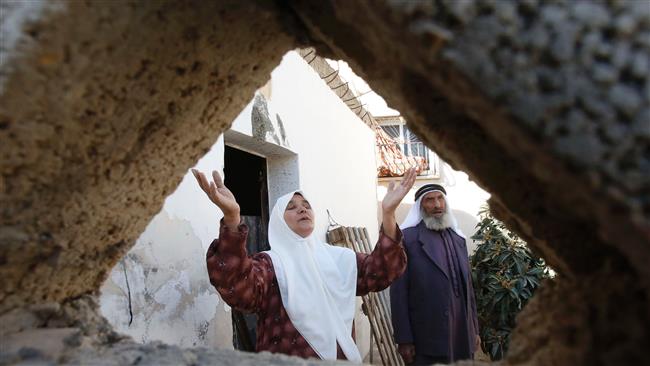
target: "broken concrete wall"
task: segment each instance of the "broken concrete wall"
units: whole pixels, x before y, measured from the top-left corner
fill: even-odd
[[[138,1],[95,2],[52,1],[39,8],[36,2],[2,2],[2,92],[0,98],[0,169],[2,176],[0,279],[0,312],[14,319],[32,318],[41,311],[26,307],[31,304],[77,304],[80,296],[95,294],[109,272],[132,245],[189,168],[205,153],[251,98],[255,89],[264,83],[284,52],[294,47],[293,36],[287,36],[274,12],[238,2],[199,3],[168,1],[142,3]],[[78,317],[61,317],[56,321],[27,322],[14,329],[25,342],[14,356],[20,359],[67,359],[59,353],[32,350],[42,345],[26,333],[35,327],[89,329],[81,334],[94,337],[94,342],[66,342],[65,347],[94,349],[98,342],[115,342],[119,337],[107,338],[96,326],[97,306],[77,308]],[[14,45],[5,44],[6,26],[17,35]],[[2,356],[6,356],[8,336],[3,335]],[[18,317],[11,309],[25,311],[26,317]],[[93,354],[109,363],[110,357]],[[94,362],[92,358],[79,363]]]
[[[201,7],[175,2],[61,2],[59,7],[33,22],[22,24],[24,33],[10,56],[14,57],[1,99],[2,130],[3,222],[3,261],[18,264],[2,267],[2,307],[4,311],[28,302],[59,301],[96,290],[108,273],[138,236],[186,171],[213,143],[250,99],[256,87],[264,83],[284,52],[292,46],[292,39],[284,33],[272,14],[246,4],[222,2]],[[255,58],[240,51],[255,50]],[[237,90],[237,95],[222,94],[226,90]]]

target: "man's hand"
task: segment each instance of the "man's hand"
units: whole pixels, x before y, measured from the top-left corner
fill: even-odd
[[[398,351],[401,356],[406,364],[410,364],[414,362],[415,354],[415,348],[414,344],[399,344],[398,347]]]
[[[388,190],[382,202],[382,226],[385,234],[389,237],[395,240],[397,236],[396,226],[395,211],[401,202],[402,200],[412,187],[415,181],[417,174],[416,168],[410,168],[404,175],[399,185],[396,186],[393,181],[389,184]]]
[[[479,335],[477,334],[475,338],[475,350],[477,350],[477,351],[481,349],[481,339]]]
[[[240,220],[240,207],[231,191],[225,186],[217,170],[212,172],[214,182],[209,182],[203,173],[192,168],[192,172],[201,188],[206,194],[212,202],[216,204],[220,208],[224,215],[224,224],[232,230],[236,230]]]

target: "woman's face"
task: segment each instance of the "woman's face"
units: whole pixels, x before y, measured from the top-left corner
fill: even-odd
[[[312,232],[314,228],[314,214],[308,201],[301,195],[296,193],[292,198],[285,209],[284,216],[285,221],[292,231],[304,238],[309,236]]]

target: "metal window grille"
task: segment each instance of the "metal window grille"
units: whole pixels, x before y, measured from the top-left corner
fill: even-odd
[[[393,125],[381,125],[381,128],[391,137],[395,140],[394,146],[400,149],[405,156],[420,157],[425,161],[423,174],[427,174],[431,171],[429,151],[425,144],[412,132],[403,124],[395,124]]]

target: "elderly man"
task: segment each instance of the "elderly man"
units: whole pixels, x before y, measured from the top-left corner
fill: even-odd
[[[415,202],[407,217],[400,227],[403,231],[404,244],[408,259],[406,272],[390,287],[392,319],[398,349],[407,364],[426,365],[437,363],[448,363],[464,359],[470,359],[480,343],[475,301],[465,238],[458,228],[443,187],[436,184],[426,184],[415,193]]]

